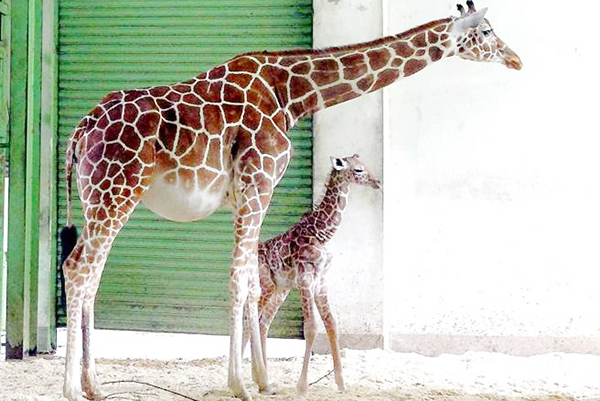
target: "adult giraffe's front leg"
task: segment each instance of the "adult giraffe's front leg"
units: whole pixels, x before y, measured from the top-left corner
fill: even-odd
[[[233,263],[230,273],[230,297],[231,305],[230,328],[230,354],[228,383],[235,396],[243,400],[252,400],[243,383],[242,364],[243,336],[243,311],[247,307],[247,327],[250,333],[253,376],[259,387],[259,391],[264,394],[272,394],[262,353],[258,320],[258,301],[260,297],[260,284],[258,270],[258,243],[261,226],[273,192],[273,181],[267,176],[256,171],[251,174],[243,175],[235,187],[238,202],[236,216],[234,224],[234,238]]]

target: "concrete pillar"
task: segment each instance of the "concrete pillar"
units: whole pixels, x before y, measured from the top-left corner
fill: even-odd
[[[382,233],[383,229],[383,197],[381,192],[366,187],[352,187],[349,202],[341,227],[328,246],[334,258],[328,276],[330,302],[338,324],[341,347],[369,349],[384,346]],[[383,95],[380,91],[319,112],[314,117],[314,151],[315,203],[321,199],[326,178],[331,168],[330,156],[346,156],[358,153],[374,174],[381,178],[383,166],[382,148],[383,132]],[[351,44],[375,39],[382,36],[382,0],[315,0],[314,5],[314,48],[321,48]],[[328,351],[330,347],[322,326],[314,349],[318,352]]]

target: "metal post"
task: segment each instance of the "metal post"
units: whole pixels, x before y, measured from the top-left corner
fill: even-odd
[[[39,264],[38,333],[37,344],[39,352],[50,352],[56,348],[56,265],[57,245],[56,241],[57,209],[56,195],[57,157],[57,22],[57,1],[51,0],[43,0],[43,24],[41,98],[41,118],[40,189]]]
[[[25,261],[29,274],[26,278],[26,284],[28,278],[29,284],[26,289],[29,293],[29,304],[24,306],[29,309],[29,335],[24,342],[28,354],[33,355],[37,353],[38,309],[39,249],[39,207],[40,185],[40,152],[41,74],[41,32],[42,25],[41,0],[29,0],[28,19],[28,55],[27,98],[26,161],[25,206],[26,210],[25,231]]]

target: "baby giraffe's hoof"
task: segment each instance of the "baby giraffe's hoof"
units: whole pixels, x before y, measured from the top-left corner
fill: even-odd
[[[306,396],[308,392],[308,387],[307,383],[298,383],[296,389],[297,395],[301,397],[306,397]]]
[[[339,392],[345,392],[346,390],[346,388],[344,382],[342,378],[336,378],[336,382],[338,389]]]

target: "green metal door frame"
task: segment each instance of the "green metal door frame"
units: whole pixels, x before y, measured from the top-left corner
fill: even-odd
[[[9,122],[9,166],[8,229],[9,245],[7,255],[7,311],[6,334],[6,359],[22,359],[24,355],[24,349],[28,348],[28,323],[25,314],[25,310],[28,305],[29,294],[26,294],[26,284],[28,269],[25,265],[25,214],[26,144],[27,93],[27,38],[28,2],[22,1],[12,4],[10,9],[11,19],[10,87]]]
[[[55,35],[50,34],[42,43],[42,20],[45,26],[44,33],[49,34],[55,30],[56,20],[55,1],[26,0],[13,2],[10,8],[11,24],[9,133],[9,180],[7,276],[6,358],[11,359],[21,359],[26,355],[35,354],[38,350],[45,351],[51,350],[55,337],[54,320],[48,309],[53,313],[53,271],[55,265],[48,253],[53,251],[53,234],[48,238],[48,230],[54,226],[50,219],[55,212],[52,206],[53,189],[48,190],[55,167],[54,131],[55,98]],[[43,168],[44,186],[39,185]]]
[[[0,0],[0,148],[6,148],[8,144],[8,97],[10,81],[9,69],[10,55],[10,11],[9,0]]]
[[[2,213],[0,228],[0,235],[2,246],[2,256],[0,260],[0,301],[0,331],[5,331],[6,313],[5,275],[4,234],[5,178],[7,163],[8,131],[8,117],[10,77],[9,73],[10,69],[10,8],[7,0],[4,0],[0,2],[0,206],[0,213]]]

